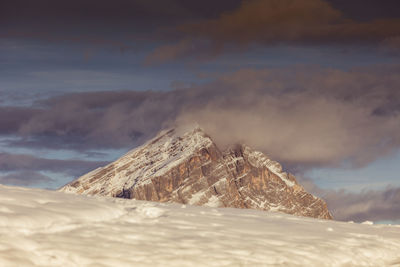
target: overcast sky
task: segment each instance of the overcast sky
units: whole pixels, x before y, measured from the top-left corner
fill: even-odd
[[[0,183],[45,188],[56,188],[87,172],[116,158],[155,135],[162,128],[197,122],[212,136],[221,148],[239,142],[244,142],[281,162],[285,169],[295,174],[310,191],[324,197],[339,219],[394,221],[400,219],[400,150],[400,7],[397,0],[247,0],[192,1],[182,0],[135,0],[95,1],[7,0],[0,3]]]

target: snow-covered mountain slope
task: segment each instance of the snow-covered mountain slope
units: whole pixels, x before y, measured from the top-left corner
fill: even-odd
[[[392,226],[355,224],[294,216],[280,213],[243,209],[201,207],[179,204],[172,204],[93,196],[83,196],[51,191],[4,186],[0,186],[0,266],[179,266],[373,266],[400,266],[400,227]]]
[[[278,211],[303,216],[328,219],[332,218],[324,201],[306,192],[291,174],[284,173],[280,164],[271,160],[263,153],[255,151],[244,145],[238,145],[226,151],[221,151],[207,134],[201,129],[197,127],[181,135],[173,129],[162,132],[156,137],[140,147],[133,150],[111,164],[93,171],[62,187],[60,191],[91,195],[98,195],[164,202],[176,202],[185,204],[221,207],[247,208]]]

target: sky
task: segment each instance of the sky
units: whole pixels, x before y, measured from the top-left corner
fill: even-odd
[[[400,220],[400,27],[399,4],[397,0],[252,0],[188,1],[180,0],[50,1],[6,0],[0,2],[0,183],[4,184],[55,189],[91,170],[113,160],[152,137],[162,128],[177,127],[196,122],[209,133],[221,148],[240,142],[259,150],[278,161],[310,191],[326,199],[336,218],[343,220],[358,220],[393,221]]]

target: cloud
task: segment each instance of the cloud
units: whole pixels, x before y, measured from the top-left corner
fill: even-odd
[[[0,175],[0,184],[14,185],[19,186],[30,186],[41,183],[50,183],[55,181],[51,178],[38,172],[30,171],[17,171],[19,172],[14,172],[10,174],[4,175]]]
[[[178,42],[178,43],[163,45],[157,48],[150,54],[146,58],[144,63],[147,65],[157,64],[160,63],[164,63],[175,60],[177,58],[188,57],[193,54],[198,52],[199,49],[196,49],[196,45],[198,47],[198,43],[195,43],[191,40],[185,39]]]
[[[398,36],[397,36],[385,39],[381,44],[380,48],[382,52],[386,53],[393,56],[397,56],[400,55],[400,35]]]
[[[180,95],[176,92],[168,93],[147,91],[143,92],[130,91],[125,92],[104,92],[68,94],[60,97],[51,98],[39,104],[42,108],[39,113],[31,117],[27,123],[21,123],[18,132],[19,136],[26,137],[19,141],[19,145],[35,145],[56,148],[62,147],[68,149],[113,148],[135,146],[160,130],[168,119],[175,117],[180,105]]]
[[[336,219],[347,221],[351,220],[357,222],[362,222],[367,220],[374,221],[400,220],[400,188],[390,188],[380,191],[370,191],[359,193],[350,193],[345,191],[331,192],[325,194],[325,199],[327,200],[328,206],[334,215]]]
[[[0,107],[0,133],[3,135],[8,134],[12,134],[17,132],[19,128],[23,123],[27,122],[35,115],[37,110],[33,108],[10,107]]]
[[[0,134],[13,134],[19,136],[18,140],[11,141],[8,146],[16,146],[72,149],[84,152],[93,149],[118,148],[130,148],[138,145],[155,135],[160,129],[183,124],[197,122],[222,146],[238,142],[243,142],[268,154],[273,158],[293,167],[338,166],[344,163],[357,167],[362,166],[380,157],[389,155],[400,147],[400,91],[396,89],[400,84],[400,67],[396,65],[387,65],[347,70],[332,69],[309,66],[303,66],[281,69],[245,69],[221,75],[213,81],[199,85],[167,91],[141,91],[74,93],[51,98],[37,103],[33,107],[18,108],[4,108],[4,113],[0,113]]]
[[[88,59],[98,49],[107,47],[122,52],[129,50],[135,53],[139,51],[148,51],[149,47],[158,46],[146,59],[146,63],[151,64],[185,58],[208,59],[227,51],[245,49],[254,45],[268,46],[281,43],[292,44],[374,44],[398,36],[400,23],[395,12],[397,4],[394,0],[388,0],[383,3],[364,2],[328,0],[232,0],[206,1],[158,0],[149,1],[137,0],[118,0],[111,4],[107,1],[86,0],[81,2],[69,1],[58,3],[48,0],[41,0],[33,2],[22,0],[3,2],[0,9],[0,38],[11,39],[38,40],[78,45],[84,44],[84,58]],[[366,10],[375,16],[367,15],[368,21],[362,15]]]
[[[390,154],[398,149],[400,144],[400,121],[399,106],[400,96],[396,86],[399,82],[397,77],[398,71],[396,67],[390,70],[364,69],[345,71],[328,69],[322,70],[311,69],[273,70],[243,70],[222,77],[208,88],[213,95],[202,107],[187,107],[177,118],[177,125],[198,121],[221,146],[240,141],[265,152],[279,161],[294,166],[299,165],[305,168],[312,166],[338,166],[345,161],[355,166],[362,166],[369,163],[378,157]]]
[[[76,177],[81,175],[85,173],[98,167],[106,165],[109,162],[99,161],[71,160],[65,160],[49,159],[37,157],[30,155],[24,154],[20,154],[0,153],[0,169],[4,172],[16,172],[21,173],[22,171],[24,175],[15,175],[7,176],[7,179],[16,179],[16,177],[25,177],[25,174],[32,174],[36,172],[43,171],[47,171],[51,172],[62,173]],[[35,175],[29,175],[31,176],[26,176],[29,181],[35,179],[30,177],[42,177]]]
[[[82,43],[91,45],[89,51],[93,52],[93,48],[102,47],[110,47],[119,48],[121,52],[131,49],[138,50],[138,44],[144,40],[146,44],[162,39],[171,34],[170,29],[183,22],[214,17],[223,11],[229,10],[238,6],[241,0],[221,0],[217,2],[209,0],[199,2],[175,0],[153,0],[149,1],[139,0],[117,0],[111,3],[105,0],[85,0],[80,2],[70,1],[59,3],[49,0],[40,0],[33,2],[22,0],[2,1],[0,11],[0,38],[17,38],[43,40],[49,42],[57,42]]]
[[[39,0],[34,3],[24,0],[17,0],[13,1],[1,1],[0,6],[0,39],[4,42],[15,42],[34,45],[36,50],[39,46],[46,47],[45,55],[48,59],[50,55],[46,53],[49,46],[60,47],[64,52],[66,45],[73,53],[80,51],[84,61],[96,60],[98,55],[110,52],[124,54],[128,52],[134,56],[142,57],[142,53],[148,53],[157,43],[175,39],[182,34],[176,30],[176,26],[182,24],[203,19],[209,19],[217,17],[221,12],[234,9],[240,4],[241,0],[221,0],[217,2],[209,0],[200,1],[162,0],[115,0],[112,4],[105,0],[66,1],[62,3],[56,3],[50,0]],[[25,50],[19,55],[22,57],[33,56]],[[12,55],[16,55],[17,51],[12,51]]]
[[[376,222],[381,221],[400,221],[400,188],[393,187],[389,187],[384,190],[375,190],[363,191],[359,193],[354,193],[343,190],[332,190],[322,189],[317,186],[309,179],[298,176],[297,178],[302,185],[306,188],[306,190],[323,198],[327,202],[328,208],[336,220],[362,222],[367,220]]]
[[[71,22],[74,20],[82,25],[86,22],[101,21],[121,25],[128,24],[131,26],[133,22],[144,21],[153,22],[168,21],[186,18],[213,17],[225,10],[231,9],[239,4],[241,0],[221,0],[217,2],[209,0],[205,0],[201,3],[177,0],[152,0],[148,1],[140,0],[117,0],[111,4],[106,0],[85,0],[79,3],[72,1],[70,2],[56,3],[50,0],[39,0],[34,3],[25,0],[3,1],[1,11],[2,19],[12,20],[17,20],[16,15],[19,14],[29,20],[34,19],[38,22],[61,22],[67,20]]]
[[[375,45],[386,39],[400,35],[400,18],[375,18],[369,21],[358,21],[345,16],[342,11],[332,6],[330,2],[323,0],[309,0],[305,1],[291,0],[254,0],[250,1],[243,1],[239,8],[229,12],[225,12],[215,19],[205,19],[199,22],[191,22],[183,24],[177,28],[182,34],[181,40],[177,42],[159,46],[148,56],[147,63],[163,62],[186,57],[202,58],[204,54],[217,54],[233,47],[245,49],[252,45],[258,45],[295,44],[316,45],[325,44],[371,44]]]

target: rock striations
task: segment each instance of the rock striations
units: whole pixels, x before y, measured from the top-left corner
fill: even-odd
[[[326,219],[333,219],[324,201],[306,192],[302,186],[298,184],[294,176],[283,172],[280,164],[267,158],[263,153],[255,151],[244,145],[238,145],[226,151],[221,151],[205,132],[198,127],[180,136],[174,129],[162,132],[145,144],[131,151],[116,161],[106,166],[95,170],[62,187],[60,191],[91,195],[97,195],[163,202],[175,202],[194,205],[217,207],[247,208],[282,212],[295,215]]]

